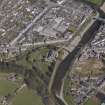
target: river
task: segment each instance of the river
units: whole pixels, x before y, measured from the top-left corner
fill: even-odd
[[[81,51],[85,46],[85,45],[91,41],[93,39],[94,39],[95,36],[97,31],[99,28],[101,24],[101,22],[97,20],[93,23],[93,25],[89,28],[88,32],[87,30],[79,43],[72,52],[68,54],[68,55],[60,64],[57,69],[57,70],[53,83],[52,88],[52,92],[57,99],[58,101],[58,97],[56,97],[56,94],[60,94],[61,91],[61,87],[65,76],[67,72],[68,71],[73,69],[69,69],[73,67],[72,66],[75,60],[79,55]],[[62,104],[64,103],[61,101],[62,105],[64,105],[66,104]],[[60,100],[59,101],[60,103]]]

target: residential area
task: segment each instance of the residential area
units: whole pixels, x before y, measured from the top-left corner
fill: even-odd
[[[105,8],[105,4],[104,0],[0,0],[0,105],[105,105]]]

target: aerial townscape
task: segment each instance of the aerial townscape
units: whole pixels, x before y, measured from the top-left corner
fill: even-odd
[[[105,105],[105,0],[0,0],[0,105]]]

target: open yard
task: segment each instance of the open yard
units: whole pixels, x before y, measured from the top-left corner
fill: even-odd
[[[103,74],[105,70],[104,69],[105,66],[104,65],[101,60],[91,58],[86,60],[80,61],[79,62],[75,64],[73,69],[77,71],[74,73],[80,74],[82,76],[88,76],[86,75],[96,76],[100,74]]]
[[[13,82],[12,79],[8,79],[12,76],[10,75],[13,75],[13,73],[0,73],[0,96],[4,96],[9,94],[13,95],[16,89],[20,88],[20,87],[23,82],[23,80],[22,76],[18,75],[17,76]]]
[[[72,95],[71,94],[70,92],[69,94],[71,86],[71,81],[67,79],[65,79],[64,86],[64,91],[63,89],[64,93],[64,98],[66,102],[70,105],[76,105],[74,103],[74,99]]]
[[[102,0],[87,0],[90,1],[92,3],[99,5],[104,1]]]
[[[97,101],[92,99],[91,99],[87,100],[87,102],[83,105],[99,105],[101,104]]]
[[[66,95],[65,100],[69,105],[75,105],[73,100],[75,99],[71,96],[67,96]]]
[[[41,97],[37,95],[35,90],[32,90],[30,89],[26,86],[22,88],[21,87],[23,82],[21,81],[23,81],[20,75],[16,81],[7,80],[8,75],[9,75],[11,74],[4,73],[0,73],[0,101],[2,98],[2,96],[7,96],[8,94],[12,95],[12,96],[8,102],[12,104],[10,105],[43,105]],[[15,91],[17,90],[17,92]],[[15,93],[16,92],[16,95]]]
[[[40,70],[44,70],[41,72],[44,72],[48,70],[48,67],[49,63],[44,61],[43,60],[43,56],[45,56],[46,57],[48,50],[47,48],[42,48],[44,47],[37,49],[33,50],[35,51],[30,51],[30,53],[24,55],[21,59],[16,61],[17,64],[23,66],[28,69],[32,69],[32,64],[34,63]]]
[[[12,105],[43,105],[41,98],[41,97],[36,94],[34,90],[29,89],[26,87],[24,88],[18,93],[16,97],[13,98]]]
[[[13,93],[14,91],[18,86],[16,83],[6,80],[0,80],[0,96],[2,96]]]

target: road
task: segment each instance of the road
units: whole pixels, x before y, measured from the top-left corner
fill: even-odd
[[[0,47],[0,53],[6,52],[5,53],[7,52],[7,48],[11,53],[14,52],[18,52],[19,51],[19,47],[21,47],[21,50],[24,51],[28,48],[33,47],[33,46],[36,47],[44,46],[51,45],[58,45],[63,44],[67,42],[69,42],[67,41],[71,39],[71,35],[67,40],[63,39],[59,40],[49,41],[44,42],[30,43],[24,44],[20,46],[19,45],[17,46],[10,46],[4,47],[6,46]]]

